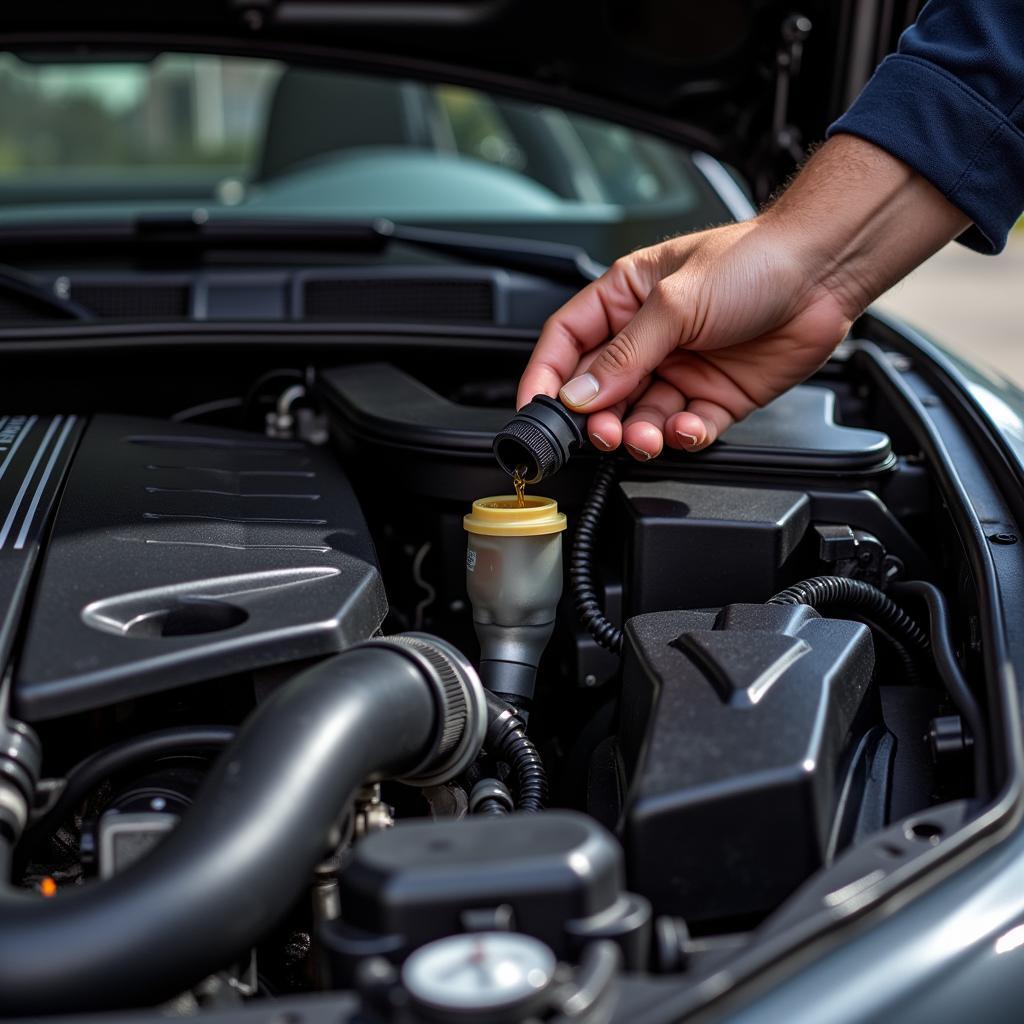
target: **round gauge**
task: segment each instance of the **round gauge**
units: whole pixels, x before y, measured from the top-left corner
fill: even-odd
[[[507,932],[480,932],[446,937],[419,948],[406,961],[402,970],[402,980],[408,993],[422,1006],[448,1013],[465,1013],[512,1008],[528,1002],[546,989],[552,980],[557,961],[550,948],[542,942],[524,934]]]

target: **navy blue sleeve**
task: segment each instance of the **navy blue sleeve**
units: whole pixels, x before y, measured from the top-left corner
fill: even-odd
[[[1000,252],[1008,233],[1024,208],[1024,0],[929,0],[915,24],[902,35],[897,52],[884,60],[849,111],[830,127],[828,134],[849,133],[877,144],[921,173],[975,223],[959,240],[980,252]]]

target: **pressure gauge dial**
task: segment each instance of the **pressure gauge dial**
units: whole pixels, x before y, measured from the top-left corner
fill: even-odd
[[[502,1012],[528,1008],[551,984],[556,966],[556,956],[546,944],[524,934],[507,932],[483,932],[449,936],[421,947],[406,960],[402,970],[402,982],[416,1004],[435,1015],[501,1016]]]

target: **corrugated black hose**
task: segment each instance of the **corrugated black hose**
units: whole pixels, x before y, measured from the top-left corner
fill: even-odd
[[[841,607],[859,615],[885,633],[908,673],[908,682],[915,683],[919,679],[918,658],[931,655],[928,636],[916,621],[880,589],[865,581],[839,576],[819,576],[800,581],[770,598],[767,604],[784,605],[804,604],[817,609]]]
[[[505,762],[511,769],[517,784],[517,810],[528,812],[540,811],[545,806],[548,794],[548,784],[545,768],[536,747],[526,734],[525,725],[512,706],[489,691],[486,695],[488,713],[488,724],[486,738],[487,751],[497,760]]]
[[[593,566],[598,533],[604,509],[615,474],[615,463],[607,458],[598,467],[589,493],[579,516],[569,562],[569,577],[575,607],[581,622],[599,645],[616,654],[622,653],[623,631],[607,619],[598,596]]]

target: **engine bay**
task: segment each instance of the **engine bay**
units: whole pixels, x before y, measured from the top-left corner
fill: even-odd
[[[184,1014],[325,991],[351,994],[351,1013],[379,1019],[608,1019],[618,978],[638,987],[698,981],[798,916],[810,893],[840,891],[845,864],[870,856],[895,865],[933,847],[990,788],[975,586],[954,525],[905,415],[877,386],[892,358],[870,342],[848,344],[816,377],[734,427],[710,450],[641,463],[580,448],[558,473],[527,487],[522,506],[490,449],[511,412],[523,345],[455,337],[365,341],[342,352],[309,342],[251,354],[111,350],[68,355],[52,373],[28,346],[0,391],[0,658],[5,668],[5,774],[13,797],[0,804],[25,948],[5,947],[0,1009],[23,1014],[154,1006]],[[110,966],[134,945],[143,963]],[[47,950],[50,964],[14,983]]]

